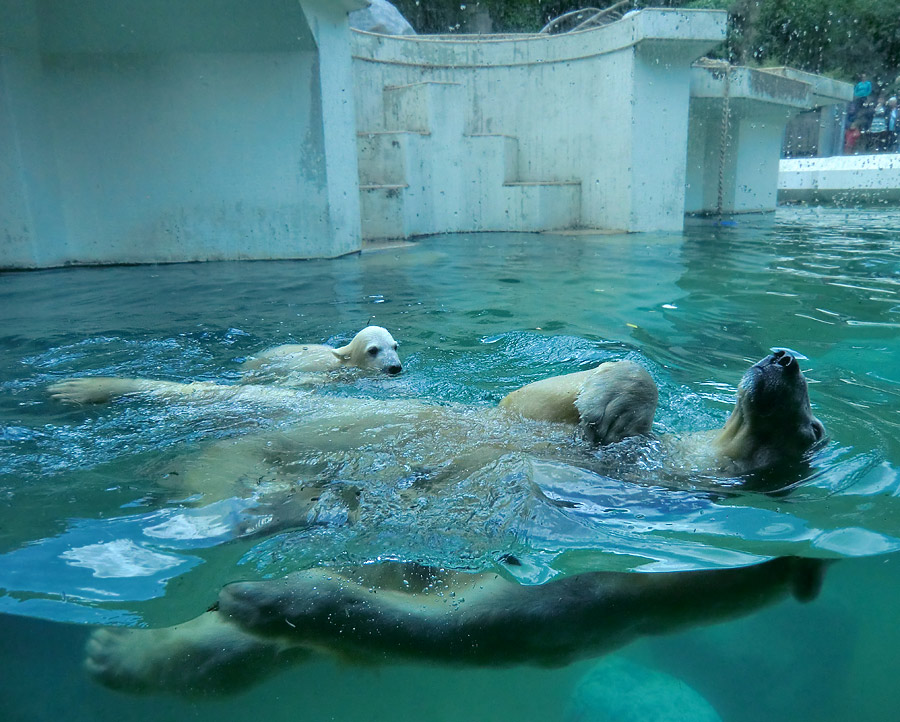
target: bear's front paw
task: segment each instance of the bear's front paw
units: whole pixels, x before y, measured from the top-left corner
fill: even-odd
[[[589,442],[601,445],[615,443],[630,436],[649,435],[658,400],[658,391],[655,383],[647,371],[632,361],[605,362],[586,380],[575,402],[580,415],[580,423]]]
[[[258,634],[289,637],[296,642],[316,638],[324,629],[329,630],[342,620],[349,620],[358,610],[360,602],[368,602],[367,594],[361,585],[323,568],[294,573],[282,579],[251,582],[238,582],[227,585],[219,594],[219,611],[244,629]]]

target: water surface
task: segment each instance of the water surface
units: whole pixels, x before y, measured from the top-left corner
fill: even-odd
[[[391,719],[397,717],[458,718],[458,694],[470,696],[472,719],[561,719],[572,689],[588,663],[561,670],[464,671],[402,667],[375,672],[320,663],[299,667],[226,704],[149,699],[137,702],[93,687],[76,668],[86,628],[71,623],[170,624],[200,613],[228,580],[263,577],[310,565],[405,557],[467,569],[489,568],[506,552],[520,556],[523,584],[583,569],[675,569],[733,565],[785,553],[836,558],[819,601],[804,607],[788,601],[745,620],[630,646],[628,655],[687,680],[727,719],[886,719],[899,700],[889,669],[900,637],[892,620],[900,573],[893,550],[900,532],[897,494],[900,274],[897,250],[900,212],[790,209],[725,227],[694,221],[685,233],[618,236],[473,234],[427,238],[412,246],[330,261],[239,263],[59,270],[0,275],[0,379],[0,602],[5,688],[15,719],[85,718],[160,718],[239,719],[263,706],[272,719],[291,719],[302,709],[314,719]],[[209,469],[220,445],[243,437],[290,440],[299,418],[226,403],[206,409],[129,402],[84,409],[57,405],[44,394],[48,383],[74,375],[89,374],[237,382],[239,361],[273,344],[302,341],[343,343],[370,320],[391,330],[401,343],[405,371],[398,379],[344,379],[327,393],[490,407],[507,392],[529,381],[627,356],[646,365],[661,387],[658,433],[712,428],[724,422],[743,369],[778,345],[802,352],[813,405],[833,440],[815,456],[810,476],[789,495],[736,494],[727,498],[659,486],[649,466],[625,480],[576,455],[507,453],[410,506],[401,493],[432,473],[374,447],[360,457],[322,459],[289,443],[297,474],[328,476],[330,490],[308,523],[268,518],[282,478],[257,487],[243,483],[247,470],[227,472],[235,490],[219,497],[188,495],[178,478],[193,464]],[[61,690],[58,701],[37,693],[49,685]],[[346,688],[357,690],[359,699],[338,701]],[[407,691],[419,684],[413,710]]]

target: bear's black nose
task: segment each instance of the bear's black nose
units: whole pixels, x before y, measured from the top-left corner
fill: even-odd
[[[774,355],[776,363],[781,366],[786,368],[791,366],[795,362],[795,358],[793,356],[782,350],[778,350]]]
[[[393,375],[399,374],[402,370],[402,366],[398,364],[399,365],[392,365],[386,368],[386,373]]]
[[[788,371],[795,372],[799,372],[799,364],[796,359],[796,355],[788,349],[776,348],[771,355],[763,362],[779,366]]]

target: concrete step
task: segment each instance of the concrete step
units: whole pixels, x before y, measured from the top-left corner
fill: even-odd
[[[467,146],[466,150],[471,153],[471,157],[478,158],[479,168],[484,169],[485,174],[497,178],[501,178],[504,183],[513,181],[519,178],[519,166],[518,162],[519,146],[518,139],[512,136],[499,134],[473,134],[465,136],[464,141]]]
[[[405,184],[407,181],[405,168],[407,151],[406,133],[395,131],[382,131],[367,133],[359,133],[357,137],[359,175],[360,185],[390,185]]]
[[[467,103],[467,92],[463,84],[429,81],[399,86],[386,86],[383,91],[384,113],[384,129],[390,131],[411,131],[428,134],[447,140],[458,139],[464,133],[465,110]]]
[[[404,238],[408,237],[404,221],[404,194],[407,188],[406,184],[369,184],[360,186],[360,209],[362,240],[366,241]]]
[[[501,228],[485,228],[485,230],[512,230],[533,231],[577,228],[581,222],[581,181],[529,181],[504,183],[502,188],[505,226]]]
[[[492,193],[480,194],[472,186],[468,203],[451,202],[454,194],[445,187],[436,186],[417,190],[402,184],[374,184],[361,186],[362,240],[394,239],[445,232],[493,231],[534,231],[578,228],[581,222],[581,183],[577,181],[559,181],[537,182],[504,182],[495,186]]]
[[[359,133],[357,138],[359,174],[361,185],[408,184],[410,173],[425,166],[424,160],[421,156],[426,153],[433,159],[436,148],[429,135],[407,131],[378,131]],[[466,157],[478,159],[477,174],[500,182],[514,181],[518,176],[518,141],[514,137],[496,134],[479,134],[460,138],[453,154],[447,153],[437,162],[445,161],[452,164],[458,159],[459,153],[464,153]],[[448,150],[439,146],[437,150]]]
[[[385,88],[385,125],[388,130],[358,133],[362,236],[364,241],[400,238],[446,232],[567,229],[580,226],[581,218],[581,185],[579,181],[522,181],[519,172],[519,144],[517,138],[499,134],[463,134],[465,88],[459,84],[430,82]]]

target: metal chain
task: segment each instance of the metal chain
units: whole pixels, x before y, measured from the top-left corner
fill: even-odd
[[[721,220],[724,202],[724,184],[725,162],[729,141],[730,119],[730,77],[731,63],[725,63],[725,72],[724,95],[723,100],[719,158],[718,169],[717,208],[717,217]]]

